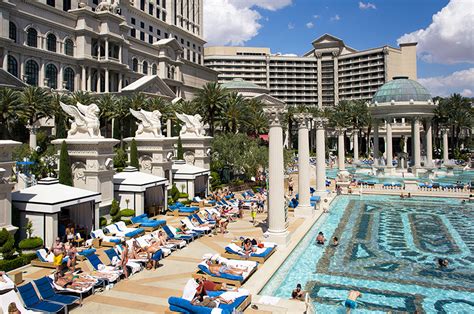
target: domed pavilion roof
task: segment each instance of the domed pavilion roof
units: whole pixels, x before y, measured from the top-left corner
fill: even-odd
[[[431,96],[429,92],[426,88],[416,81],[409,79],[406,77],[395,77],[390,81],[381,86],[373,97],[372,99],[372,103],[378,102],[379,103],[384,103],[393,101],[398,102],[411,101],[409,100],[418,101],[426,101],[431,100]]]
[[[259,93],[268,93],[268,89],[264,87],[258,85],[244,80],[241,78],[235,78],[231,81],[229,81],[222,83],[222,87],[223,87],[229,90],[236,91],[243,91]]]

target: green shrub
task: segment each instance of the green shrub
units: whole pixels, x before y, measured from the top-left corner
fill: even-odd
[[[111,207],[110,214],[112,218],[112,222],[117,222],[121,220],[120,209],[119,203],[115,198],[112,202]]]
[[[8,239],[10,234],[9,233],[5,228],[2,228],[0,231],[0,247],[2,247]]]
[[[179,198],[187,198],[190,196],[186,193],[179,193]]]
[[[4,259],[12,259],[16,250],[14,246],[15,242],[14,237],[4,228],[2,228],[1,233],[3,234],[1,238],[6,238],[6,239],[0,248],[0,253],[2,253]]]
[[[123,222],[127,225],[132,224],[131,220],[127,219],[123,220]]]
[[[179,198],[180,191],[179,190],[176,186],[174,183],[170,191],[170,194],[169,194],[173,201],[174,202],[176,202]]]
[[[63,141],[61,145],[59,166],[59,183],[70,186],[73,186],[73,182],[72,171],[69,158],[67,145],[65,141]]]
[[[177,160],[183,160],[184,154],[182,143],[181,137],[178,137],[177,144]]]
[[[119,213],[120,216],[123,217],[133,217],[135,215],[135,211],[131,209],[122,209]]]
[[[214,189],[218,186],[222,184],[221,179],[218,172],[214,171],[211,171],[211,175],[210,182],[212,189]]]
[[[243,185],[245,182],[243,180],[239,179],[235,179],[230,182],[235,186]]]
[[[100,227],[105,227],[107,224],[107,218],[106,218],[102,216],[102,217],[99,218],[99,223]]]
[[[184,205],[189,205],[193,202],[190,200],[187,200],[180,202]]]
[[[3,271],[7,272],[18,268],[28,264],[34,259],[36,258],[36,254],[34,253],[30,253],[28,254],[22,254],[18,256],[13,259],[7,260],[0,260],[0,269]]]
[[[139,169],[139,161],[138,156],[137,145],[135,141],[135,139],[132,139],[130,147],[130,161],[129,165],[138,169]]]
[[[25,239],[20,241],[18,247],[23,250],[35,249],[39,248],[43,246],[43,239],[42,239],[39,237],[33,237],[31,238]]]
[[[114,168],[116,168],[122,170],[127,166],[127,162],[128,158],[127,154],[123,149],[119,148],[117,148],[116,150],[115,148],[115,153],[113,158]]]

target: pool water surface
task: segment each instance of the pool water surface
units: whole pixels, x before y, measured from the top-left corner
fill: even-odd
[[[318,313],[344,313],[343,303],[349,290],[356,289],[364,294],[358,301],[358,308],[354,313],[418,312],[435,313],[474,313],[474,204],[464,204],[455,199],[429,198],[402,199],[390,196],[339,196],[331,205],[330,213],[319,219],[259,294],[288,298],[298,282],[310,295]],[[328,240],[337,235],[340,243],[336,248],[328,244],[322,246],[315,244],[315,237],[320,230]],[[440,269],[436,262],[438,258],[447,258],[450,265],[445,269]]]

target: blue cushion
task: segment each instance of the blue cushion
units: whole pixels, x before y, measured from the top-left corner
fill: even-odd
[[[143,227],[149,227],[153,228],[157,227],[161,225],[161,223],[157,221],[148,221],[144,222],[140,222],[140,226]]]
[[[26,308],[29,309],[38,311],[43,312],[49,312],[54,313],[59,311],[64,308],[64,305],[61,305],[45,301],[41,301],[38,296],[31,282],[17,288],[19,292],[24,303]]]
[[[182,313],[208,314],[212,313],[212,309],[207,307],[199,306],[192,305],[190,301],[181,298],[175,297],[171,297],[167,300],[170,305],[170,310],[171,310]]]
[[[110,242],[118,244],[121,243],[121,240],[117,238],[113,238],[108,241]]]
[[[158,261],[162,259],[162,257],[163,253],[161,249],[157,251],[152,255],[151,260]]]
[[[206,266],[202,265],[198,265],[198,268],[202,271],[208,275],[215,277],[227,279],[232,280],[241,281],[239,282],[243,281],[243,277],[238,275],[234,275],[222,273],[220,273],[220,276],[218,276],[210,272],[210,271]]]
[[[36,251],[36,254],[38,258],[41,262],[49,262],[43,258],[39,252],[40,251]]]
[[[83,256],[87,256],[96,252],[96,249],[94,248],[90,248],[92,249],[87,249],[80,252],[78,252],[78,254]]]
[[[258,254],[256,253],[251,253],[251,256],[254,257],[264,257],[268,255],[269,255],[272,250],[272,248],[266,248],[265,251],[262,252]]]
[[[42,298],[47,301],[53,301],[51,302],[61,303],[66,305],[70,305],[79,300],[79,298],[74,296],[62,295],[56,294],[56,293],[51,285],[50,281],[46,278],[48,277],[44,277],[37,280],[33,280]]]

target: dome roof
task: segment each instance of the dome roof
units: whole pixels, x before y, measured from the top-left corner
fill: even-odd
[[[241,78],[235,78],[231,81],[229,81],[222,83],[222,87],[223,87],[229,90],[251,90],[265,92],[267,91],[267,89],[256,84],[246,81]]]
[[[391,102],[392,100],[397,101],[427,101],[432,98],[429,92],[426,88],[416,81],[409,79],[406,77],[394,77],[393,80],[386,83],[379,88],[373,97],[372,100],[373,103],[377,102],[380,103]]]

